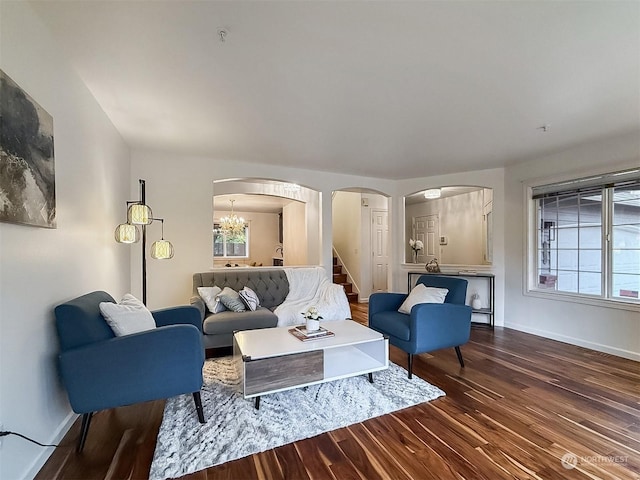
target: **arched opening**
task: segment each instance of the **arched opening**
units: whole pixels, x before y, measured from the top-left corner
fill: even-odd
[[[436,258],[440,265],[488,265],[492,263],[493,213],[493,189],[478,186],[447,186],[419,191],[404,197],[405,205],[405,232],[404,253],[405,263],[425,264]],[[419,248],[415,248],[415,242],[420,242]]]
[[[283,266],[320,265],[320,256],[319,233],[321,229],[320,204],[320,193],[305,186],[273,179],[244,178],[219,180],[214,182],[212,226],[213,234],[213,263],[215,267],[236,266]],[[223,217],[230,215],[233,204],[233,214],[243,218],[246,228],[242,234],[234,237],[223,230],[221,222]]]
[[[383,193],[370,189],[354,187],[337,190],[332,193],[332,242],[334,261],[334,275],[342,275],[340,283],[344,283],[351,302],[367,301],[370,294],[379,291],[387,291],[390,285],[389,250],[390,237],[389,226],[390,198]]]

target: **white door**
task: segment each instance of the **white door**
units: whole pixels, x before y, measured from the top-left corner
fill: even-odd
[[[388,287],[387,283],[388,271],[388,212],[384,210],[371,210],[372,230],[372,238],[371,242],[372,246],[372,292],[387,291]]]
[[[439,240],[439,218],[438,214],[416,217],[415,216],[414,223],[415,227],[414,238],[422,241],[425,248],[419,251],[417,258],[417,263],[427,263],[438,256]]]

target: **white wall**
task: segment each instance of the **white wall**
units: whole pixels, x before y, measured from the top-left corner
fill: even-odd
[[[307,214],[307,205],[300,202],[291,202],[283,207],[283,263],[287,266],[301,266],[310,264],[308,255]]]
[[[5,429],[21,433],[44,443],[58,443],[74,418],[66,394],[59,381],[57,369],[58,346],[53,315],[54,306],[76,296],[100,289],[119,297],[130,289],[129,248],[115,243],[113,233],[117,224],[125,220],[125,203],[129,195],[129,150],[79,78],[61,58],[54,42],[26,2],[2,2],[0,23],[0,68],[8,75],[53,117],[54,130],[57,210],[57,230],[0,223],[0,419]],[[0,479],[32,478],[54,449],[39,447],[15,436],[4,437],[0,457]]]
[[[524,201],[524,182],[544,178],[550,182],[562,180],[564,176],[581,177],[640,165],[640,134],[634,133],[579,146],[575,148],[507,168],[505,175],[505,218],[507,243],[505,251],[506,283],[505,326],[624,357],[640,360],[640,317],[637,310],[626,310],[560,300],[551,300],[524,294],[525,286],[524,260],[527,256],[525,250],[526,215]],[[499,203],[494,200],[494,208]]]
[[[166,153],[146,151],[134,151],[132,155],[132,174],[130,186],[132,195],[137,195],[137,178],[146,179],[147,203],[153,207],[153,213],[165,219],[165,238],[171,239],[176,251],[174,258],[167,261],[148,260],[148,304],[152,308],[188,303],[191,294],[193,273],[207,271],[211,268],[211,221],[213,206],[213,194],[232,193],[223,189],[224,183],[212,183],[218,180],[234,178],[262,178],[279,180],[298,184],[320,192],[320,205],[311,211],[307,207],[307,232],[311,231],[311,224],[321,225],[321,230],[312,236],[308,234],[309,252],[315,249],[321,265],[327,269],[327,278],[331,278],[332,252],[331,245],[332,233],[331,192],[359,186],[391,194],[396,183],[388,180],[299,169],[255,164],[234,160],[184,156]],[[132,294],[139,295],[141,290],[139,248],[132,249]],[[258,193],[244,191],[236,193]]]

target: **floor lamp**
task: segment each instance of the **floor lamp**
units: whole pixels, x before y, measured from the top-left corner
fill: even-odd
[[[150,252],[152,258],[161,260],[173,258],[174,253],[174,249],[172,244],[168,241],[164,240],[164,219],[160,218],[154,218],[151,209],[146,203],[145,180],[139,179],[140,192],[140,196],[139,200],[126,202],[127,206],[127,222],[117,226],[115,232],[115,240],[119,243],[136,243],[142,239],[142,301],[146,306],[147,300],[146,231],[147,226],[151,224],[154,220],[162,223],[162,239],[153,243]]]

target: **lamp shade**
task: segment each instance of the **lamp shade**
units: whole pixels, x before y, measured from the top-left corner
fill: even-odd
[[[171,259],[174,255],[174,250],[173,245],[168,241],[164,240],[160,240],[153,243],[151,247],[151,257],[155,259]]]
[[[139,241],[140,237],[140,231],[136,225],[126,224],[121,224],[116,227],[114,234],[115,240],[119,243],[135,243]]]
[[[427,199],[435,199],[440,198],[441,194],[441,190],[438,188],[434,189],[429,189],[424,192],[424,197]]]
[[[152,223],[153,219],[152,211],[150,207],[144,204],[139,203],[135,203],[130,205],[127,212],[127,219],[128,223],[136,225],[148,225]]]

